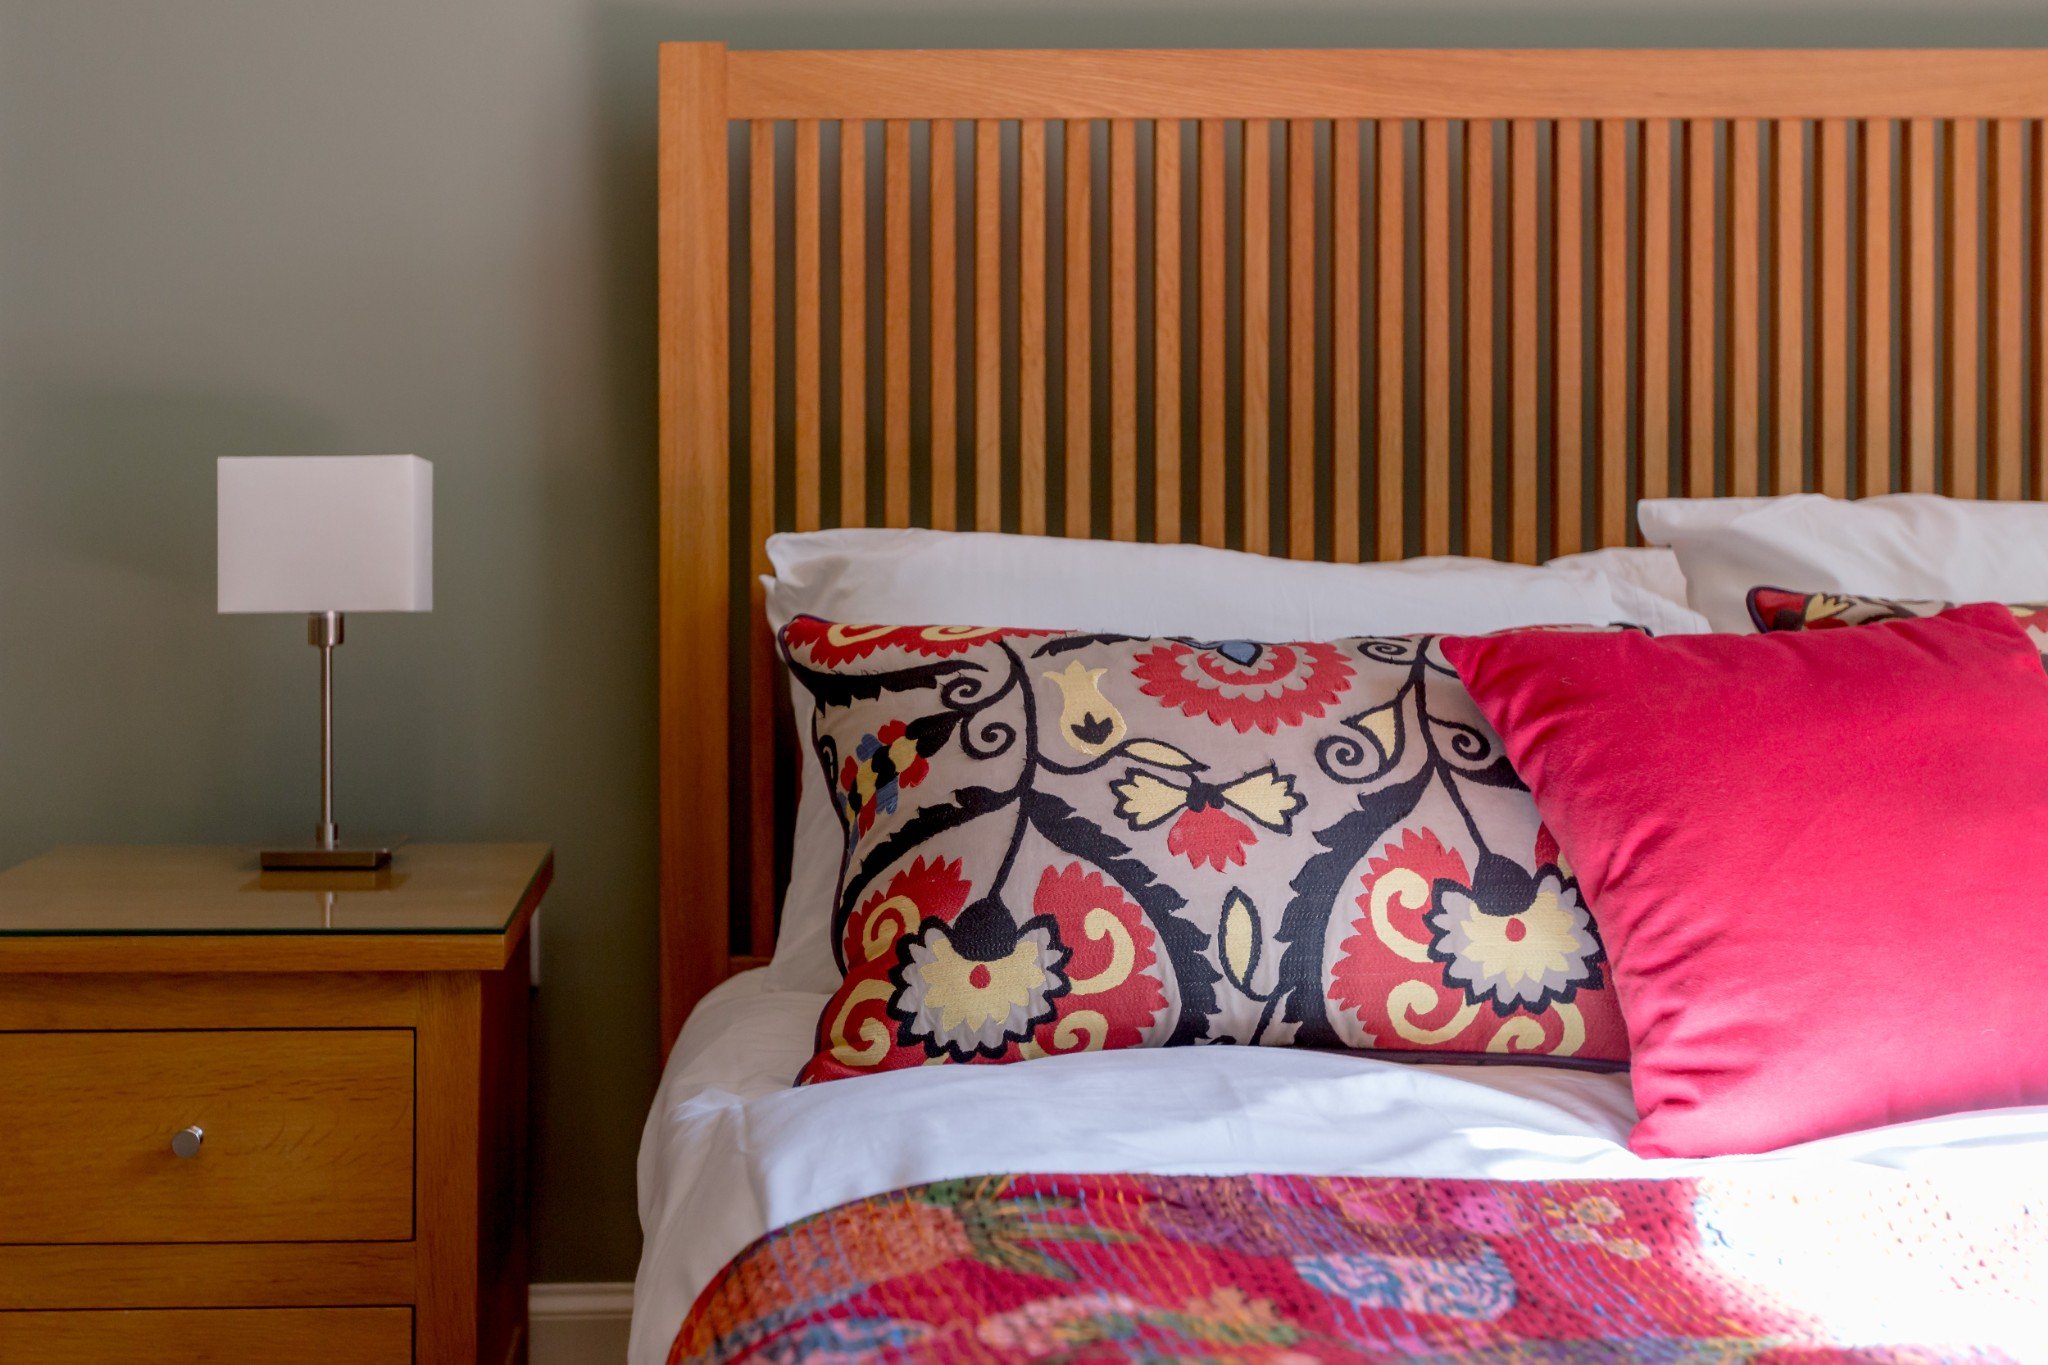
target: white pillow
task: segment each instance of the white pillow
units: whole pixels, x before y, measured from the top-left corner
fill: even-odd
[[[1968,500],[1925,494],[1895,494],[1850,501],[1805,493],[1774,499],[1646,499],[1637,505],[1644,538],[1676,551],[1692,603],[1719,631],[1752,632],[1745,599],[1749,589],[1759,585],[1870,596],[1963,601],[2023,601],[2048,597],[2048,504]]]
[[[1632,622],[1662,633],[1703,632],[1706,623],[1684,605],[1585,565],[1539,568],[1450,556],[1360,566],[1286,560],[1198,546],[1140,544],[975,532],[850,528],[771,536],[766,547],[775,575],[766,581],[768,623],[777,632],[796,614],[868,624],[1004,625],[1212,639],[1327,640],[1368,634],[1477,633],[1525,625]],[[777,989],[831,991],[840,983],[829,942],[829,922],[842,840],[825,782],[809,749],[812,703],[807,691],[791,687],[803,763],[789,886],[768,982]]]
[[[1663,546],[1630,546],[1579,552],[1554,558],[1546,562],[1546,567],[1590,569],[1629,584],[1686,611],[1687,619],[1696,616],[1689,608],[1686,584],[1678,558],[1672,550]],[[1680,629],[1658,633],[1687,633]]]

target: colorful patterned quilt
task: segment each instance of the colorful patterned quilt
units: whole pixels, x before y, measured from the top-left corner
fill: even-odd
[[[1974,1191],[1879,1171],[1829,1184],[1760,1167],[1714,1179],[1528,1182],[1277,1176],[1019,1175],[936,1182],[845,1205],[775,1231],[740,1254],[700,1296],[675,1342],[671,1362],[1376,1362],[1380,1361],[1573,1362],[1892,1362],[2048,1360],[2048,1209],[2006,1191]]]

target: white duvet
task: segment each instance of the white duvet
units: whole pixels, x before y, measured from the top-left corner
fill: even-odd
[[[1090,1054],[1006,1066],[932,1067],[794,1089],[788,1083],[807,1058],[823,995],[769,990],[756,971],[723,984],[694,1012],[672,1056],[646,1125],[638,1166],[644,1249],[636,1286],[631,1362],[660,1365],[697,1294],[729,1258],[766,1231],[856,1198],[935,1179],[996,1172],[1300,1173],[1493,1178],[1650,1177],[1763,1164],[1795,1181],[1806,1164],[1909,1170],[1954,1180],[1960,1195],[2048,1209],[2048,1107],[2007,1110],[1890,1127],[1756,1157],[1697,1162],[1639,1160],[1624,1145],[1634,1115],[1626,1077],[1522,1066],[1426,1066],[1277,1048],[1203,1047]],[[1802,1255],[1798,1227],[1769,1229],[1774,1264],[1760,1268],[1776,1286],[1857,1332],[1938,1334],[1941,1325],[2011,1311],[2010,1303],[1962,1302],[1917,1280],[1900,1293],[1883,1292],[1887,1276],[1901,1273],[1884,1247],[1815,1246]],[[2005,1324],[1998,1332],[2029,1360],[2048,1335],[2048,1315]]]

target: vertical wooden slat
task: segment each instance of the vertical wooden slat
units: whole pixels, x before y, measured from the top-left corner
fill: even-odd
[[[1597,545],[1618,546],[1626,544],[1632,519],[1628,493],[1630,372],[1629,367],[1629,220],[1628,149],[1630,126],[1625,120],[1602,120],[1598,132],[1599,182],[1599,367],[1598,510]]]
[[[2048,307],[2038,298],[2043,281],[2048,279],[2048,122],[2034,124],[2031,150],[2034,188],[2032,266],[2034,302],[2031,388],[2031,409],[2033,425],[2027,492],[2034,498],[2048,497]]]
[[[1002,460],[1001,247],[1001,124],[994,120],[975,121],[974,187],[974,286],[975,530],[1001,530]]]
[[[1018,362],[1020,499],[1019,530],[1025,534],[1044,534],[1047,525],[1048,361],[1046,325],[1047,213],[1046,123],[1042,120],[1024,120],[1019,128],[1018,321]]]
[[[798,120],[795,125],[793,214],[794,250],[793,308],[794,316],[794,405],[793,410],[795,527],[802,532],[822,526],[821,458],[822,244],[820,126],[816,120]]]
[[[1577,120],[1559,120],[1553,127],[1553,254],[1552,267],[1553,329],[1553,428],[1552,553],[1567,554],[1585,549],[1582,506],[1585,450],[1584,411],[1584,180],[1583,125]]]
[[[1771,478],[1770,491],[1780,495],[1797,492],[1804,486],[1806,390],[1805,340],[1808,281],[1806,258],[1807,222],[1807,180],[1804,125],[1796,120],[1783,120],[1773,125],[1774,190],[1773,195],[1773,334]]]
[[[1760,259],[1760,129],[1757,120],[1735,120],[1729,127],[1728,181],[1729,185],[1728,274],[1729,281],[1728,412],[1728,492],[1735,496],[1754,496],[1759,486],[1760,373],[1762,334],[1759,323]]]
[[[1934,489],[1938,434],[1937,311],[1937,211],[1939,192],[1936,176],[1936,122],[1917,118],[1906,125],[1906,257],[1907,335],[1905,436],[1906,442],[1902,486],[1909,491],[1930,492]]]
[[[1693,119],[1685,124],[1686,192],[1685,246],[1685,317],[1686,353],[1684,474],[1687,497],[1710,497],[1714,494],[1717,429],[1717,360],[1715,341],[1717,314],[1716,253],[1718,233],[1715,154],[1716,126],[1713,120]]]
[[[1672,122],[1652,119],[1643,125],[1641,155],[1641,295],[1639,399],[1639,493],[1642,498],[1660,498],[1669,494],[1672,319],[1671,315],[1672,261]]]
[[[770,570],[764,543],[775,528],[776,474],[776,259],[775,123],[759,119],[749,126],[749,403],[748,514],[749,562],[748,767],[747,850],[749,949],[767,952],[775,937],[774,877],[776,693],[779,683],[773,639],[767,625],[761,576]]]
[[[858,119],[841,122],[839,222],[840,337],[838,362],[840,409],[840,525],[867,525],[866,388],[866,124]]]
[[[1226,543],[1227,356],[1225,129],[1221,120],[1204,120],[1199,127],[1198,235],[1199,239],[1200,490],[1199,535],[1203,545],[1220,546]]]
[[[1271,278],[1271,126],[1269,120],[1248,120],[1244,123],[1241,159],[1241,383],[1243,548],[1252,553],[1267,553],[1270,548],[1271,520],[1270,308]]]
[[[660,1009],[664,1052],[696,1001],[726,974],[729,956],[729,811],[724,800],[704,802],[692,776],[709,774],[716,792],[730,791],[729,676],[723,646],[730,623],[729,228],[725,49],[719,44],[664,45],[660,55],[658,396],[659,400],[659,765],[658,814],[662,971]],[[475,1356],[474,1338],[452,1325],[460,1315],[440,1312],[419,1345],[428,1360]],[[431,1003],[477,978],[449,974],[428,978]],[[479,1102],[458,1092],[427,1111],[459,1118]],[[456,1218],[433,1219],[446,1253]],[[432,1073],[456,1081],[475,1072],[451,1068]],[[421,1033],[429,1043],[445,1034],[439,1027]],[[437,1009],[434,1025],[456,1026]],[[718,642],[707,665],[706,641]]]
[[[1361,553],[1362,311],[1362,245],[1359,123],[1355,120],[1336,120],[1331,135],[1331,418],[1333,518],[1332,557],[1339,562],[1355,562]]]
[[[1423,284],[1423,433],[1424,441],[1422,549],[1425,555],[1448,554],[1450,546],[1451,449],[1451,337],[1450,174],[1448,122],[1432,118],[1423,122],[1421,168]]]
[[[930,326],[931,410],[930,463],[931,524],[938,529],[953,529],[957,523],[958,475],[957,371],[957,145],[955,124],[950,120],[934,120],[929,135]]]
[[[2011,501],[2021,496],[2025,438],[2023,389],[2024,331],[2027,309],[2024,230],[2026,124],[2018,120],[2000,120],[1991,127],[1991,275],[1988,292],[1992,314],[1991,410],[1989,420],[1990,496]]]
[[[755,578],[768,571],[764,540],[774,531],[776,432],[776,249],[775,124],[767,119],[750,124],[749,249],[749,500],[750,562]]]
[[[1294,559],[1314,559],[1317,549],[1317,511],[1315,495],[1317,406],[1315,362],[1316,281],[1315,276],[1315,121],[1298,119],[1288,123],[1286,176],[1288,309],[1287,322],[1288,429],[1287,434],[1287,554]]]
[[[911,389],[911,157],[910,124],[902,119],[885,123],[884,246],[884,524],[897,528],[910,525]]]
[[[1494,131],[1492,121],[1478,120],[1465,123],[1464,231],[1465,349],[1465,496],[1464,553],[1479,557],[1494,555],[1494,311]]]
[[[1978,452],[1980,432],[1979,276],[1980,188],[1979,124],[1973,120],[1956,120],[1949,125],[1948,168],[1947,388],[1948,434],[1942,492],[1955,497],[1979,497]]]
[[[1153,251],[1154,373],[1154,540],[1173,544],[1181,539],[1182,508],[1181,349],[1182,311],[1181,245],[1182,237],[1181,124],[1176,120],[1160,120],[1154,123],[1153,159],[1154,193]]]
[[[1538,444],[1541,401],[1540,369],[1536,361],[1543,348],[1538,332],[1538,198],[1538,124],[1531,119],[1514,120],[1510,130],[1510,381],[1512,398],[1510,432],[1510,555],[1517,563],[1534,564],[1538,555]]]
[[[1110,532],[1113,539],[1129,541],[1137,538],[1138,382],[1136,221],[1136,151],[1135,122],[1120,118],[1110,124],[1109,208],[1110,226],[1110,295],[1111,487]]]
[[[1849,389],[1848,278],[1848,154],[1846,121],[1830,118],[1819,123],[1816,169],[1819,225],[1815,249],[1819,271],[1817,304],[1815,478],[1819,491],[1835,497],[1846,496]]]
[[[1376,554],[1379,559],[1398,559],[1405,549],[1405,490],[1406,440],[1405,425],[1406,285],[1407,275],[1405,187],[1406,179],[1405,133],[1401,121],[1386,119],[1376,125],[1376,330]]]
[[[1861,328],[1861,430],[1858,489],[1863,497],[1889,492],[1891,483],[1893,325],[1892,308],[1893,183],[1890,126],[1884,121],[1869,121],[1862,126],[1862,228],[1859,257],[1862,271]]]
[[[1091,531],[1092,473],[1091,345],[1092,125],[1088,120],[1067,120],[1064,129],[1064,192],[1065,202],[1064,287],[1065,487],[1064,532],[1069,536],[1086,537]]]

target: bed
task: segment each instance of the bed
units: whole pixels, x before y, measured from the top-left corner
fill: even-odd
[[[833,525],[954,528],[1207,545],[1335,563],[1453,553],[1521,562],[1635,543],[1638,497],[1918,491],[2007,499],[2042,492],[2048,356],[2037,271],[2048,56],[2034,52],[737,52],[697,42],[661,51],[661,1001],[666,1070],[641,1153],[644,1230],[632,1358],[1182,1358],[1361,1358],[1327,1305],[1411,1321],[1420,1301],[1463,1303],[1461,1334],[1387,1336],[1388,1350],[1512,1353],[1546,1329],[1626,1358],[1742,1358],[1824,1344],[1940,1341],[1939,1324],[1968,1320],[2014,1359],[2036,1346],[2046,1112],[2016,1108],[1921,1121],[1735,1160],[1646,1162],[1623,1142],[1634,1115],[1627,1076],[1508,1065],[1480,1068],[1231,1046],[1114,1052],[1016,1066],[926,1068],[794,1089],[826,998],[767,983],[779,890],[788,879],[798,746],[764,608],[767,536]],[[883,1295],[889,1250],[1010,1225],[977,1283],[927,1283],[931,1322]],[[1171,1305],[1133,1267],[1167,1208],[1229,1225]],[[1318,1263],[1317,1209],[1370,1207],[1391,1230],[1364,1288],[1356,1261]],[[1508,1268],[1508,1301],[1537,1304],[1534,1282],[1629,1286],[1506,1329],[1479,1266]],[[1087,1312],[1018,1317],[1016,1295],[1053,1263]],[[1982,1276],[1928,1288],[1928,1247],[1998,1245]],[[1277,1261],[1290,1267],[1278,1319],[1219,1293]],[[1299,1225],[1297,1242],[1247,1247],[1246,1229]],[[801,1282],[836,1314],[760,1288]],[[1838,1218],[1787,1214],[1835,1190]],[[1109,1220],[1109,1207],[1153,1209],[1141,1226]],[[1705,1281],[1742,1288],[1703,1310]],[[1689,1228],[1668,1246],[1642,1227]]]

